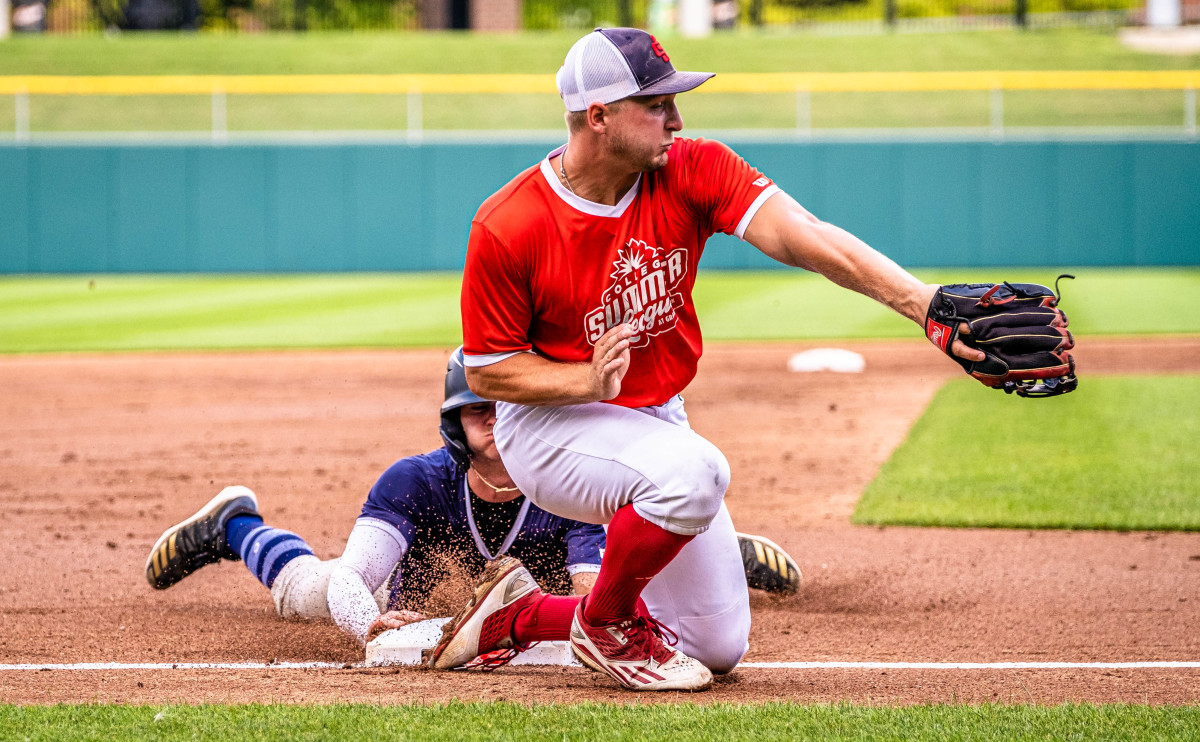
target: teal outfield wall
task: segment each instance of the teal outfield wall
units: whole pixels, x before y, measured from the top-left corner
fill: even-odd
[[[470,219],[481,200],[550,149],[548,144],[399,144],[0,145],[0,272],[262,272],[456,270],[462,265]],[[1078,142],[857,142],[729,143],[821,218],[847,228],[905,266],[965,266],[1200,265],[1200,141]],[[704,264],[721,268],[756,268],[776,265],[753,249],[720,235],[711,242]]]

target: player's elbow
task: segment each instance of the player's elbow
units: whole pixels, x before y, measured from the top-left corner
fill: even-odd
[[[511,396],[513,388],[512,381],[504,371],[492,366],[482,367],[465,367],[465,374],[467,385],[474,394],[485,400],[506,400]]]
[[[464,367],[465,376],[468,386],[473,393],[484,398],[488,398],[484,393],[487,389],[490,381],[486,367],[482,368],[472,367]]]

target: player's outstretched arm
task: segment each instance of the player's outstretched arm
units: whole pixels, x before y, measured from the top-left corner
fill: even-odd
[[[781,192],[769,198],[753,217],[744,234],[745,239],[769,257],[782,263],[819,273],[841,286],[873,298],[923,327],[926,315],[938,286],[924,283],[847,231],[818,219],[785,193]],[[983,360],[985,354],[956,340],[953,349],[955,355],[972,360]]]
[[[393,568],[404,555],[405,548],[384,525],[371,519],[359,519],[348,537],[347,545],[330,579],[327,591],[327,600],[331,618],[341,629],[354,636],[364,645],[368,640],[368,635],[380,612],[373,594],[386,580]]]
[[[629,340],[635,332],[629,324],[621,324],[610,329],[595,342],[592,363],[563,363],[551,361],[531,353],[520,353],[497,363],[481,367],[466,367],[467,383],[473,392],[484,399],[509,402],[517,404],[546,406],[579,404],[612,399],[618,395],[630,361]]]

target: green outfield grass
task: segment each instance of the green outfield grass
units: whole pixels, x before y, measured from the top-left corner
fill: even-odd
[[[190,349],[455,346],[462,338],[458,306],[459,274],[252,275],[134,275],[0,276],[0,353]],[[791,270],[759,272],[701,271],[694,295],[707,340],[713,341],[840,338],[853,339],[920,337],[916,326],[871,301],[809,273]],[[1200,333],[1200,269],[1115,270],[1076,269],[1077,281],[1063,282],[1064,306],[1079,336],[1157,333]],[[965,269],[953,271],[917,271],[922,280],[941,283],[1003,279],[1053,284],[1056,270]],[[1145,296],[1155,296],[1155,313],[1144,312]]]
[[[1076,704],[1047,707],[1020,705],[869,707],[848,705],[773,703],[757,705],[630,704],[524,705],[501,702],[420,706],[128,706],[99,705],[36,707],[0,706],[0,726],[9,738],[32,740],[131,739],[144,740],[217,740],[253,738],[257,740],[418,740],[422,742],[473,740],[630,740],[665,739],[682,741],[719,739],[936,740],[1196,739],[1200,721],[1200,707]]]
[[[0,349],[11,353],[65,350],[121,350],[456,345],[461,342],[458,296],[461,276],[449,274],[357,274],[326,276],[129,276],[0,278]]]
[[[564,53],[581,31],[510,34],[412,33],[337,33],[220,35],[139,33],[114,36],[16,36],[0,44],[0,75],[205,74],[444,73],[553,73],[561,63]],[[1139,52],[1121,45],[1114,29],[1059,29],[1022,31],[1002,30],[948,33],[829,36],[747,32],[721,33],[706,39],[670,38],[669,51],[680,68],[731,72],[808,71],[1051,69],[1191,69],[1200,67],[1200,55],[1158,55]]]
[[[552,73],[578,31],[511,34],[404,33],[217,35],[128,34],[115,37],[17,37],[0,44],[0,75],[435,73]],[[1122,47],[1114,30],[1062,29],[826,37],[744,32],[716,35],[706,40],[670,39],[671,52],[681,67],[722,72],[888,71],[1053,69],[1154,70],[1200,68],[1200,55],[1151,55]],[[32,132],[196,132],[212,128],[212,101],[206,96],[32,96],[28,102]],[[299,95],[229,95],[225,124],[230,132],[289,131],[399,131],[409,127],[407,100],[397,95],[353,95],[330,97]],[[815,93],[809,102],[811,125],[818,128],[988,127],[991,102],[986,92],[926,93]],[[1073,91],[1066,93],[1016,92],[1006,96],[1005,123],[1009,126],[1184,126],[1185,97],[1180,91]],[[421,128],[429,130],[562,129],[561,103],[552,95],[424,95]],[[793,94],[696,94],[685,97],[682,108],[688,129],[694,132],[749,128],[792,129],[797,125],[797,101]],[[0,132],[16,128],[15,100],[0,96]]]
[[[967,377],[946,384],[864,494],[853,517],[855,523],[981,527],[1200,530],[1200,398],[1200,376],[1087,377],[1085,373],[1076,392],[1049,400],[1021,400],[981,388]]]
[[[913,324],[861,295],[847,291],[818,276],[797,271],[741,272],[707,272],[700,270],[694,295],[707,340],[752,340],[822,338],[906,338],[918,333]],[[1073,273],[1078,279],[1060,283],[1072,331],[1081,336],[1200,332],[1200,269],[1106,269],[1102,268],[1054,269],[973,268],[949,270],[915,270],[916,276],[930,283],[956,283],[1004,280],[1052,285],[1059,272]],[[1141,309],[1145,295],[1167,303],[1152,316]]]

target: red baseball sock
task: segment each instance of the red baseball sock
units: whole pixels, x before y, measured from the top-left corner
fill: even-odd
[[[584,618],[589,625],[597,626],[615,622],[636,614],[640,594],[647,583],[664,568],[694,536],[672,533],[638,516],[631,503],[619,509],[609,524],[606,547],[597,581],[584,606]]]
[[[544,595],[535,603],[520,611],[514,621],[512,632],[513,637],[516,642],[523,644],[539,641],[568,641],[571,626],[576,609],[583,596],[568,596]]]
[[[568,596],[544,595],[536,603],[520,611],[514,621],[512,634],[515,641],[524,644],[540,641],[565,641],[569,639],[569,633],[573,617],[583,596]],[[649,618],[650,614],[644,602],[639,596],[636,607],[636,615]]]
[[[643,600],[639,596],[636,606],[636,615],[640,617],[647,618],[651,617],[648,607]]]

